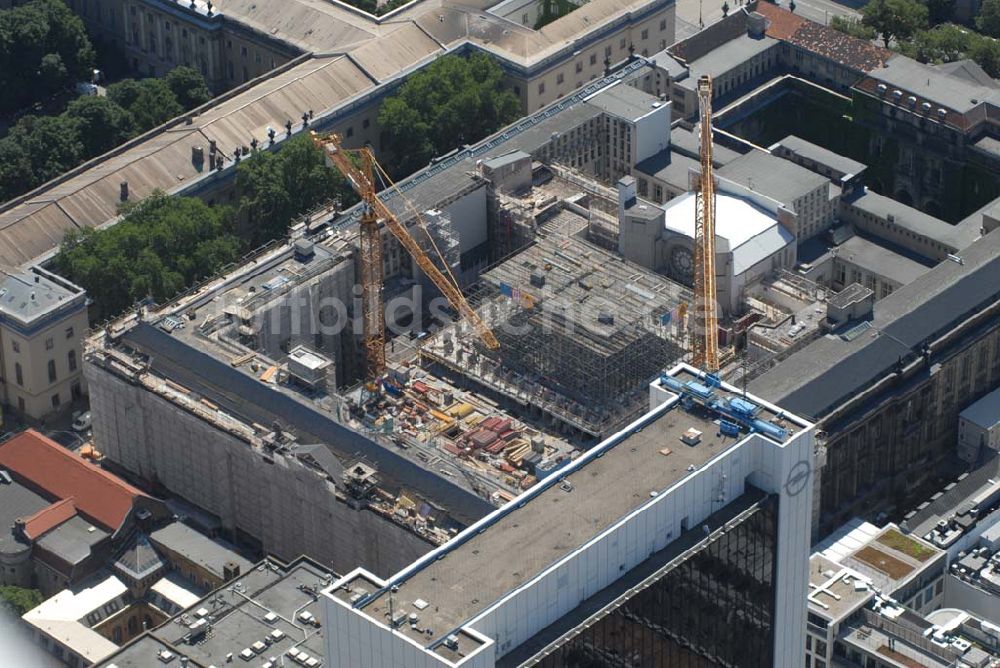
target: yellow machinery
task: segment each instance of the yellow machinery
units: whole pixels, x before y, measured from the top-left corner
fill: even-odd
[[[718,333],[715,261],[715,184],[712,161],[712,82],[710,76],[704,75],[698,79],[698,94],[700,114],[700,180],[696,195],[695,219],[695,231],[694,292],[695,304],[694,315],[695,333],[693,350],[695,366],[711,373],[718,372],[719,366]]]
[[[499,349],[499,343],[491,330],[465,299],[447,264],[442,261],[446,274],[442,272],[398,219],[378,197],[374,176],[375,169],[386,182],[396,188],[374,157],[370,148],[344,149],[339,134],[318,135],[313,133],[313,142],[323,150],[328,162],[344,176],[362,199],[363,210],[360,228],[360,264],[362,287],[363,346],[366,360],[366,372],[369,379],[379,378],[385,368],[385,331],[383,293],[384,270],[379,223],[384,224],[460,315],[472,326],[488,348]]]

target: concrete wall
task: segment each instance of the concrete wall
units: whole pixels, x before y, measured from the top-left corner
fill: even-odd
[[[352,510],[334,497],[334,485],[293,458],[274,455],[271,462],[265,460],[262,452],[139,386],[132,385],[89,363],[86,372],[91,386],[95,444],[113,462],[144,482],[161,484],[173,493],[219,517],[227,534],[236,537],[242,533],[260,542],[261,550],[287,560],[305,553],[335,570],[343,571],[362,563],[374,573],[392,573],[429,550],[431,546],[421,538],[374,513]]]

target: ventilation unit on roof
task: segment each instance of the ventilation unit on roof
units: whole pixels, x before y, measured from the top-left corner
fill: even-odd
[[[458,647],[458,636],[455,634],[450,634],[444,639],[443,644],[449,649],[453,651],[457,651]]]
[[[880,94],[885,94],[887,90],[887,86],[884,84],[878,84],[877,89]]]

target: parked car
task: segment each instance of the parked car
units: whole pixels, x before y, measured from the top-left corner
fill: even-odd
[[[87,411],[76,416],[72,424],[73,431],[78,432],[85,432],[91,428],[91,411]]]

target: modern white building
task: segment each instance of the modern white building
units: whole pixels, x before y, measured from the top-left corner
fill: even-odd
[[[651,384],[649,413],[387,580],[357,568],[323,591],[327,665],[357,668],[384,666],[566,666],[614,659],[628,665],[673,666],[680,657],[700,657],[733,666],[801,666],[804,648],[812,487],[813,425],[684,364]]]
[[[794,267],[797,256],[791,213],[778,202],[730,181],[719,178],[716,199],[716,255],[717,299],[722,310],[727,313],[737,312],[744,300],[744,288],[779,269]],[[627,258],[688,285],[693,282],[695,216],[696,194],[689,192],[660,205],[636,199],[635,182],[624,178],[619,184],[619,201],[628,203],[620,209],[619,250]]]

